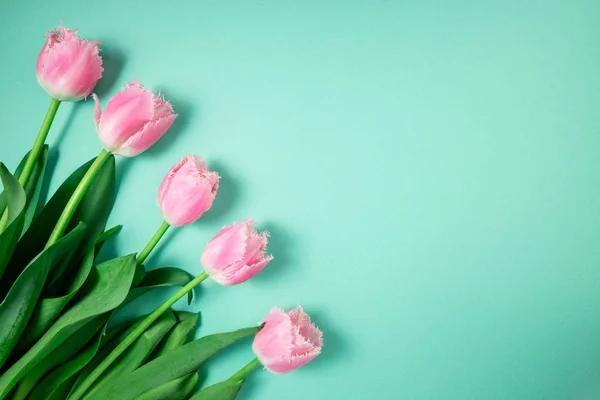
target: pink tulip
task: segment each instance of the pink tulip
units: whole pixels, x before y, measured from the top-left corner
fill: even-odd
[[[264,367],[271,372],[277,374],[284,374],[292,371],[306,364],[320,354],[323,342],[323,334],[311,321],[310,316],[300,307],[286,312],[278,308],[273,308],[263,321],[266,325],[256,334],[253,344],[253,350]]]
[[[170,170],[163,180],[158,190],[157,201],[162,214],[169,225],[176,226],[182,226],[194,222],[211,207],[219,186],[219,175],[215,172],[209,170],[205,162],[199,156],[188,155]]]
[[[143,88],[138,81],[134,81],[110,99],[103,113],[102,113],[97,96],[92,94],[96,103],[95,112],[95,121],[100,140],[105,149],[115,154],[127,157],[135,156],[145,151],[160,139],[172,125],[177,115],[173,113],[173,109],[170,103],[152,92]]]
[[[254,221],[249,220],[243,223],[236,223],[225,227],[208,243],[201,256],[201,263],[208,275],[221,285],[230,286],[239,284],[251,278],[263,269],[273,258],[272,256],[264,256],[268,239],[268,232],[259,233],[253,228]]]
[[[88,96],[102,76],[102,59],[99,54],[99,42],[91,41],[78,37],[75,30],[71,30],[61,26],[47,35],[47,40],[38,57],[36,68],[36,73],[38,82],[50,96],[62,101],[78,101]]]

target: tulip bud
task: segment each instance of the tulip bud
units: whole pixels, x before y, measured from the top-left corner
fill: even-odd
[[[323,342],[323,334],[311,321],[310,316],[300,307],[286,312],[278,308],[273,308],[263,321],[266,325],[256,334],[253,344],[253,350],[264,367],[271,372],[277,374],[285,374],[306,364],[320,354]]]
[[[199,156],[188,155],[170,170],[163,180],[158,190],[157,198],[158,206],[166,221],[173,226],[182,226],[194,222],[205,212],[210,209],[217,192],[220,178],[217,173],[209,170],[205,162]]]
[[[264,256],[268,239],[268,232],[258,234],[254,228],[252,219],[242,223],[235,223],[222,229],[207,245],[201,256],[201,263],[207,274],[221,285],[230,286],[239,284],[251,278],[263,269],[273,258],[272,256]]]
[[[135,156],[145,151],[160,139],[172,125],[177,115],[173,113],[173,109],[170,103],[152,92],[143,88],[138,81],[133,81],[109,100],[104,112],[102,112],[97,96],[93,94],[95,104],[95,122],[100,140],[105,149],[115,154],[127,157]]]
[[[99,54],[99,42],[91,41],[78,37],[75,30],[71,30],[61,26],[47,35],[47,40],[38,57],[36,68],[37,80],[44,90],[53,97],[62,101],[78,101],[88,96],[102,76],[102,59]]]

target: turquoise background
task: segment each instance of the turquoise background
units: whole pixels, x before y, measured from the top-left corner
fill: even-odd
[[[124,224],[113,254],[139,251],[162,220],[155,204],[155,192],[165,172],[187,152],[199,153],[224,177],[215,207],[196,224],[171,233],[147,266],[179,266],[199,274],[199,255],[204,245],[221,226],[250,217],[273,234],[269,248],[276,258],[262,274],[240,287],[226,288],[207,282],[190,308],[203,311],[199,336],[258,323],[273,305],[289,308],[301,303],[325,333],[325,351],[313,363],[289,375],[275,376],[263,371],[254,372],[239,399],[281,400],[370,399],[600,399],[600,231],[599,182],[600,118],[600,4],[597,0],[463,1],[157,1],[4,0],[0,5],[0,157],[12,168],[32,143],[50,99],[35,82],[35,63],[45,32],[62,22],[90,39],[102,40],[106,77],[97,89],[103,104],[131,78],[165,94],[180,115],[170,134],[140,158],[118,160],[119,196],[110,222]],[[69,172],[100,151],[93,124],[93,101],[62,105],[51,131],[53,190]],[[249,341],[211,362],[207,383],[226,378],[251,358]],[[127,312],[149,310],[169,293],[168,289],[146,298]]]

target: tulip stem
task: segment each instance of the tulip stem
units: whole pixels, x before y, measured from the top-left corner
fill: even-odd
[[[233,380],[240,380],[244,378],[250,372],[261,364],[258,358],[255,358],[249,363],[241,369],[235,374],[230,378]]]
[[[151,239],[141,252],[137,258],[137,262],[138,266],[141,266],[166,232],[170,226],[165,220],[163,222],[155,233]]]
[[[75,211],[81,200],[106,161],[111,157],[111,153],[103,149],[94,161],[78,185],[67,203],[54,228],[46,245],[46,248],[48,248],[62,237]]]
[[[87,391],[109,366],[139,337],[144,333],[144,331],[177,301],[202,282],[209,276],[206,272],[203,272],[195,278],[177,292],[165,302],[156,309],[137,325],[92,372],[80,384],[69,397],[69,400],[79,400],[85,395]]]
[[[61,102],[60,100],[53,98],[39,131],[31,151],[30,151],[24,167],[18,179],[19,183],[25,189],[30,178],[40,153],[43,147],[49,132],[51,126]],[[0,232],[4,229],[8,221],[8,209],[6,208],[0,218]]]
[[[46,140],[51,126],[61,102],[59,99],[52,98],[49,108],[41,126],[38,135],[30,152],[22,172],[19,178],[19,182],[23,188],[25,188],[33,171],[35,165]]]

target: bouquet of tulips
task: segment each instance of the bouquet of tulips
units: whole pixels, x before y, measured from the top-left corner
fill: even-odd
[[[70,400],[235,399],[250,371],[259,365],[276,374],[287,373],[309,362],[320,353],[323,341],[321,332],[300,307],[286,312],[275,307],[258,325],[231,332],[214,334],[193,340],[198,314],[171,309],[176,301],[187,295],[190,301],[195,286],[210,278],[220,285],[231,286],[245,282],[263,269],[274,258],[266,253],[268,232],[257,233],[252,220],[226,226],[209,241],[200,257],[204,272],[195,277],[178,268],[146,269],[144,264],[157,244],[170,227],[181,227],[194,222],[210,209],[218,192],[220,178],[199,156],[187,155],[169,171],[158,189],[157,202],[164,221],[145,248],[138,253],[101,261],[96,258],[104,243],[113,239],[120,226],[107,229],[106,223],[112,208],[115,192],[115,156],[133,157],[142,153],[167,133],[177,116],[169,102],[134,81],[109,100],[102,112],[99,98],[92,92],[103,72],[99,43],[80,38],[75,31],[61,27],[50,33],[39,55],[36,68],[38,82],[51,97],[50,106],[33,146],[13,173],[0,163],[0,176],[3,188],[0,200],[0,400]],[[40,190],[45,177],[48,148],[45,142],[61,102],[82,100],[91,95],[95,102],[94,122],[103,148],[95,158],[86,162],[68,177],[45,204],[40,204]],[[252,336],[256,358],[226,380],[205,388],[198,388],[198,369],[207,360],[229,345]],[[108,328],[112,317],[125,305],[155,287],[180,286],[177,292],[150,314]]]

